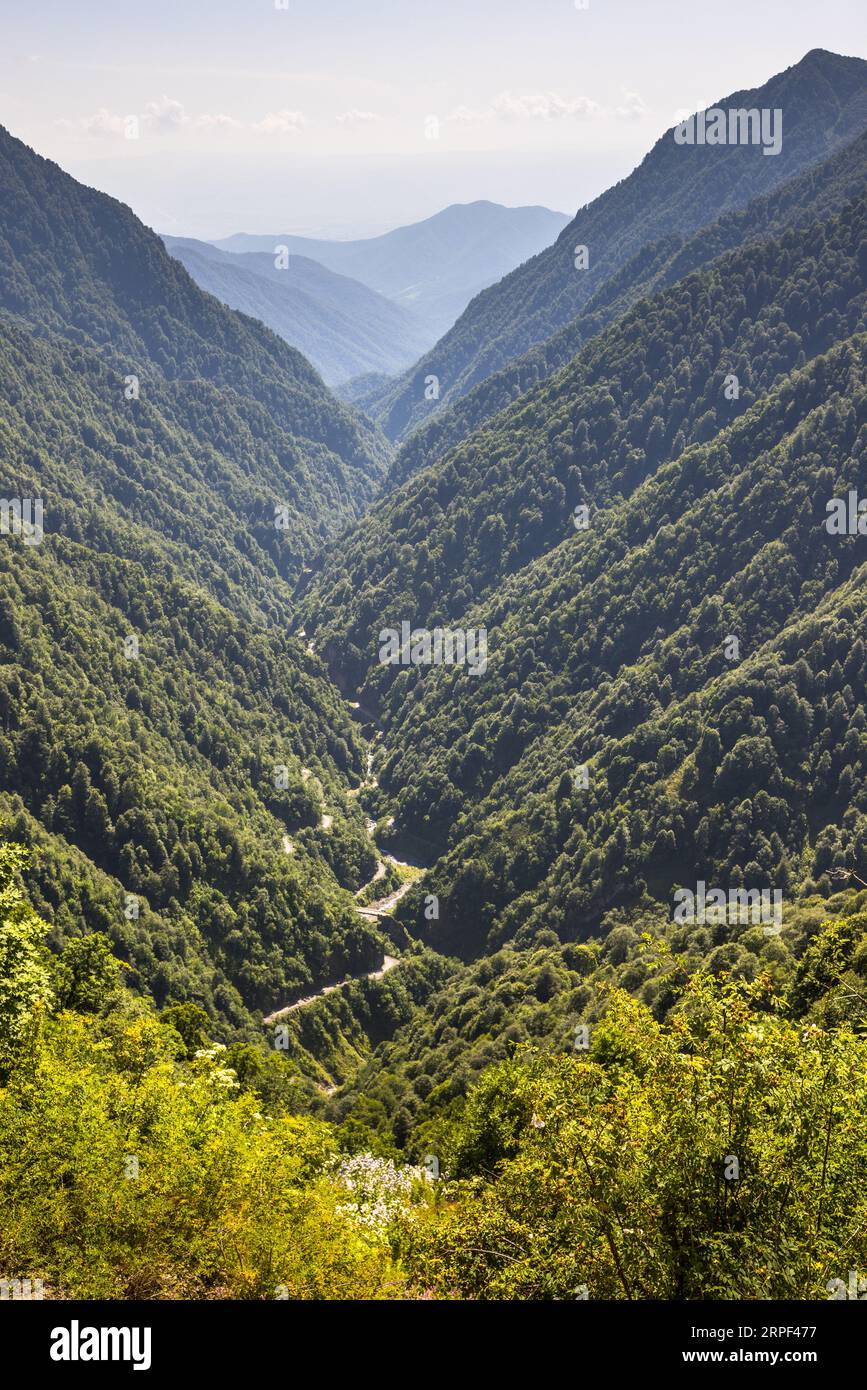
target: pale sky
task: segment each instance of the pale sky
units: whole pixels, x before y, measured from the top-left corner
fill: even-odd
[[[290,232],[336,236],[370,235],[429,215],[449,203],[485,198],[511,205],[538,203],[569,213],[631,170],[676,116],[712,104],[732,91],[760,84],[816,47],[867,58],[866,0],[680,0],[589,0],[586,10],[568,0],[284,0],[216,0],[2,0],[0,55],[0,123],[78,178],[126,201],[144,221],[163,233],[216,238],[235,232]]]

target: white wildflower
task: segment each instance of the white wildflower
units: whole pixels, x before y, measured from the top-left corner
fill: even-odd
[[[408,1165],[398,1166],[390,1159],[380,1158],[368,1152],[339,1157],[333,1168],[332,1175],[338,1186],[344,1190],[347,1200],[341,1201],[339,1209],[373,1232],[383,1234],[402,1211],[409,1207],[418,1184],[426,1180],[425,1169]]]

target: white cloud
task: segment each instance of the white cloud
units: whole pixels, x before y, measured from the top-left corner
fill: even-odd
[[[175,133],[190,123],[190,118],[187,114],[182,103],[165,95],[158,100],[147,103],[142,119],[142,124],[159,133]]]
[[[218,113],[214,114],[204,114],[196,117],[193,123],[196,128],[207,129],[237,130],[243,128],[242,122],[226,114]]]
[[[355,128],[377,122],[382,118],[376,113],[354,108],[337,115],[335,120],[341,125]]]
[[[92,114],[75,121],[63,119],[56,122],[59,127],[66,129],[80,129],[89,135],[100,137],[123,136],[124,132],[124,118],[111,112],[106,108],[102,107]]]
[[[526,92],[517,94],[508,89],[496,95],[487,109],[476,109],[461,105],[455,108],[447,117],[448,121],[465,125],[476,124],[498,119],[508,121],[522,120],[547,121],[569,118],[587,118],[596,114],[600,109],[596,102],[584,97],[566,98],[555,92]]]
[[[116,113],[103,106],[91,114],[74,120],[66,119],[56,120],[55,125],[59,128],[72,131],[81,131],[87,135],[99,137],[123,137],[129,134],[129,125],[160,135],[174,135],[186,129],[243,130],[243,123],[225,113],[203,113],[191,118],[181,102],[164,95],[159,99],[147,103],[142,113]]]
[[[568,118],[584,118],[594,115],[599,109],[598,104],[587,98],[564,98],[555,92],[540,92],[516,94],[506,90],[493,99],[493,112],[500,118],[513,120],[518,119],[545,120]]]
[[[472,124],[491,120],[494,114],[492,110],[482,111],[462,105],[454,109],[446,119],[461,124]]]
[[[649,110],[640,94],[636,92],[624,91],[624,101],[622,105],[615,107],[615,114],[618,118],[626,120],[638,120],[649,114]]]
[[[306,126],[307,122],[303,113],[283,108],[278,111],[267,115],[260,121],[252,124],[251,129],[261,134],[297,134]]]

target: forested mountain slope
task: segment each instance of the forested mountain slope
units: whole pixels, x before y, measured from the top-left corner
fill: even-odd
[[[219,448],[230,428],[197,404],[210,387],[225,390],[240,433],[226,450],[240,459],[250,448],[250,432],[276,453],[282,452],[281,472],[307,493],[304,509],[332,526],[354,514],[371,495],[388,459],[384,442],[362,417],[334,399],[305,358],[259,324],[225,308],[200,289],[154,234],[122,204],[77,182],[0,128],[0,308],[26,321],[32,328],[58,335],[69,343],[98,350],[121,380],[136,375],[142,397],[158,389],[194,422],[199,442]],[[331,506],[323,508],[316,498],[325,494]]]
[[[52,926],[55,943],[84,930],[103,930],[132,969],[131,982],[161,1004],[193,997],[211,1014],[218,1036],[227,1026],[250,1027],[252,1011],[274,1009],[313,984],[380,963],[383,950],[373,924],[360,920],[348,895],[372,874],[376,862],[361,818],[345,800],[346,777],[362,763],[357,738],[337,696],[299,645],[254,629],[172,574],[169,558],[153,540],[142,542],[139,560],[116,558],[58,534],[27,550],[0,547],[3,587],[0,633],[0,805],[7,834],[36,848],[32,888],[34,902]],[[335,817],[330,831],[319,829],[326,806]],[[126,656],[129,637],[139,640],[135,659]],[[293,854],[282,844],[291,835]]]
[[[790,371],[856,330],[863,317],[867,264],[864,194],[830,218],[736,250],[636,307],[582,349],[568,365],[380,503],[327,554],[308,601],[317,644],[343,682],[360,686],[364,703],[375,707],[398,668],[377,664],[377,631],[404,619],[430,625],[453,620],[541,554],[569,538],[575,543],[575,506],[601,507],[632,493],[641,481],[692,443],[707,440],[766,393]],[[737,399],[725,385],[732,373],[738,379]]]
[[[346,275],[337,274],[304,255],[292,254],[285,266],[275,267],[274,246],[269,252],[232,254],[195,240],[164,237],[169,253],[183,264],[199,286],[229,306],[262,321],[288,343],[303,353],[329,384],[337,384],[371,371],[397,375],[431,344],[433,336],[412,312]]]
[[[799,995],[799,1009],[820,998],[858,953],[856,977],[867,967],[863,929],[810,964],[811,944],[836,892],[867,879],[867,647],[864,640],[867,594],[863,537],[829,534],[827,502],[860,485],[867,442],[867,336],[863,331],[791,375],[734,424],[661,469],[627,500],[599,514],[585,537],[565,541],[463,618],[487,626],[490,656],[487,674],[474,681],[461,669],[428,668],[403,673],[388,704],[386,747],[378,772],[396,829],[442,845],[441,858],[396,910],[409,933],[471,963],[449,979],[329,1106],[331,1115],[408,1141],[411,1152],[439,1151],[429,1126],[442,1111],[455,1115],[480,1069],[526,1040],[568,1050],[576,1020],[598,1018],[612,983],[631,990],[662,1018],[694,970],[731,971],[742,981],[766,974],[780,987],[815,969],[817,981]],[[781,931],[734,919],[671,925],[675,889],[700,882],[724,888],[766,888],[782,894]],[[832,1017],[862,1017],[857,977],[842,989]]]
[[[385,946],[374,922],[360,918],[351,896],[372,874],[377,860],[361,812],[347,794],[363,775],[365,752],[344,705],[304,643],[286,638],[294,584],[314,546],[363,505],[382,475],[388,451],[373,429],[331,396],[309,364],[272,334],[207,297],[126,208],[79,185],[4,132],[0,138],[0,495],[43,505],[43,534],[17,534],[5,513],[0,545],[0,805],[6,831],[35,848],[31,892],[57,944],[84,931],[103,930],[129,969],[129,983],[159,1003],[196,998],[205,1008],[215,1034],[254,1029],[254,1018],[323,982],[379,965]]]
[[[867,830],[860,799],[864,688],[862,539],[828,534],[826,503],[858,484],[865,442],[865,340],[863,332],[791,376],[735,424],[660,470],[627,501],[597,515],[590,533],[567,540],[467,617],[488,624],[490,668],[477,682],[441,669],[398,677],[424,686],[418,698],[402,701],[381,781],[398,789],[397,824],[402,813],[430,837],[451,838],[440,901],[456,893],[455,909],[440,919],[462,924],[466,942],[507,937],[529,923],[580,936],[614,903],[632,900],[646,887],[668,904],[674,883],[771,883],[788,893],[836,865],[864,870]],[[576,790],[572,770],[588,765],[588,788]]]
[[[585,309],[561,330],[491,375],[467,394],[414,430],[401,446],[389,472],[388,486],[392,487],[439,458],[501,410],[570,361],[583,345],[630,309],[641,298],[650,296],[735,248],[794,227],[803,227],[847,203],[867,183],[867,131],[819,164],[790,180],[772,193],[753,200],[743,211],[728,213],[687,239],[673,235],[647,245],[589,301]]]
[[[582,312],[611,276],[619,273],[641,250],[667,236],[686,237],[730,211],[740,209],[848,142],[867,125],[867,63],[814,49],[798,63],[755,90],[734,93],[714,103],[724,108],[767,108],[783,110],[783,146],[777,155],[765,156],[759,145],[678,145],[669,129],[633,173],[580,211],[554,244],[475,298],[451,330],[371,410],[391,439],[403,439],[429,416],[439,412],[535,344],[546,340]],[[575,269],[575,246],[588,247],[589,269]],[[425,397],[425,378],[436,375],[440,389],[436,400]]]
[[[864,801],[865,587],[861,537],[829,535],[827,504],[860,484],[867,440],[867,207],[863,192],[830,216],[732,251],[635,308],[583,349],[572,363],[373,511],[382,532],[343,538],[343,562],[324,574],[336,620],[316,634],[334,669],[382,723],[376,812],[392,819],[394,837],[426,845],[434,866],[396,910],[411,937],[480,964],[453,976],[334,1105],[333,1114],[366,1114],[376,1130],[409,1134],[429,1092],[437,1106],[457,1103],[478,1065],[506,1053],[511,1015],[486,997],[485,957],[505,946],[521,953],[501,967],[518,976],[505,994],[516,1001],[537,988],[526,954],[544,942],[604,939],[619,925],[625,987],[650,978],[633,959],[640,931],[635,913],[656,926],[670,919],[674,890],[682,885],[763,886],[782,892],[788,923],[794,902],[867,877],[867,805]],[[476,679],[464,668],[379,665],[377,632],[406,618],[413,625],[486,628],[489,665]],[[725,924],[677,943],[722,969],[743,930]],[[759,970],[801,948],[785,927],[782,943],[757,930],[750,969]],[[557,1023],[541,1008],[530,1032],[555,1037]],[[724,381],[732,371],[740,380],[739,399],[726,400]],[[589,505],[587,529],[572,524],[576,501]]]

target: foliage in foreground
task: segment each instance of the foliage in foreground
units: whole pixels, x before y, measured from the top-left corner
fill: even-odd
[[[408,1225],[403,1254],[413,1279],[453,1297],[508,1299],[811,1299],[827,1297],[826,1285],[867,1260],[867,1205],[862,1178],[867,1148],[867,1040],[844,1026],[831,1031],[785,1018],[776,1009],[765,980],[747,986],[697,976],[687,985],[680,1007],[665,1026],[628,994],[614,990],[588,1052],[542,1054],[528,1049],[488,1071],[471,1094],[464,1116],[444,1140],[451,1180],[446,1205]]]
[[[641,1298],[817,1298],[867,1260],[867,1202],[861,1178],[867,1153],[867,1058],[857,965],[864,917],[827,924],[807,945],[784,1002],[768,974],[736,980],[697,970],[663,1020],[620,986],[602,984],[585,1051],[561,1040],[518,1046],[513,1056],[484,1071],[466,1099],[427,1120],[424,1166],[412,1167],[369,1153],[339,1153],[343,1130],[290,1112],[293,1091],[253,1086],[227,1050],[208,1041],[206,1013],[195,1005],[173,1005],[160,1017],[116,982],[118,964],[98,933],[70,940],[58,959],[43,946],[45,927],[27,904],[17,876],[25,858],[16,846],[1,846],[0,855],[0,1275],[6,1279],[43,1279],[52,1297],[111,1298],[379,1299],[417,1297],[502,1299]]]
[[[211,1048],[180,1069],[171,1054],[170,1032],[151,1017],[113,1018],[103,1025],[65,1013],[45,1028],[37,1046],[24,1057],[0,1095],[0,1225],[0,1266],[13,1277],[41,1276],[58,1295],[91,1298],[375,1298],[398,1292],[386,1245],[340,1209],[340,1191],[325,1173],[334,1145],[326,1128],[312,1120],[261,1115],[251,1095],[238,1095],[233,1071],[220,1066],[220,1052]]]
[[[110,982],[118,973],[104,938],[93,935],[69,942],[58,962],[41,944],[46,929],[26,903],[16,877],[23,856],[15,846],[0,849],[0,1276],[7,1279],[42,1279],[52,1296],[88,1298],[373,1298],[400,1295],[401,1284],[381,1228],[356,1214],[360,1196],[342,1177],[330,1128],[315,1120],[262,1111],[254,1091],[243,1091],[221,1045],[197,1047],[193,1031],[205,1012],[180,1005],[158,1020],[146,1004]]]

